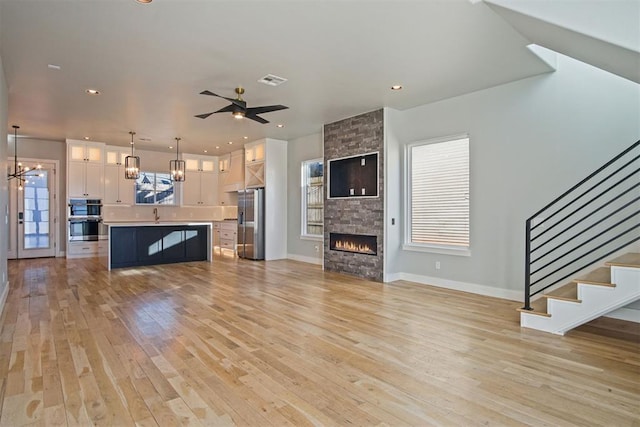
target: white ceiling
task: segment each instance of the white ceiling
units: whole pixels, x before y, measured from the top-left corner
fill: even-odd
[[[0,51],[9,89],[9,125],[21,125],[20,134],[39,139],[90,139],[116,145],[128,145],[130,130],[136,131],[136,148],[168,152],[174,137],[182,137],[181,150],[192,153],[208,150],[208,154],[227,153],[247,141],[268,137],[287,140],[321,131],[323,124],[383,107],[405,109],[550,71],[549,67],[525,48],[529,42],[484,4],[462,0],[383,1],[343,0],[328,1],[158,0],[144,6],[133,0],[0,0]],[[237,85],[245,86],[248,107],[275,104],[288,105],[290,109],[262,115],[272,123],[263,125],[250,120],[234,120],[229,113],[215,114],[204,120],[193,116],[226,107],[228,101],[198,94],[205,89],[231,98]],[[277,88],[261,84],[256,81],[268,73],[290,79]],[[101,90],[101,96],[86,95],[87,87]],[[403,84],[403,91],[390,91],[391,84]],[[48,64],[59,65],[61,70],[48,69]]]

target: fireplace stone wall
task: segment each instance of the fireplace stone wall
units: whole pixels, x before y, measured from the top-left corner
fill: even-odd
[[[324,213],[324,270],[345,273],[376,281],[383,282],[383,267],[384,173],[384,134],[383,109],[324,125],[324,152],[325,170],[328,174],[328,160],[374,152],[378,152],[378,170],[379,174],[377,198],[363,198],[329,199],[325,192]],[[377,256],[330,250],[330,233],[373,235],[377,236]]]

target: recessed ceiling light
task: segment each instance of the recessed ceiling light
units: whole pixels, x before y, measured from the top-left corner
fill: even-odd
[[[84,138],[85,140],[89,140],[91,138],[89,136],[85,136]]]
[[[100,91],[99,91],[95,89],[86,89],[86,93],[90,94],[91,95],[100,95]]]
[[[243,139],[246,139],[244,140],[248,139],[248,136],[243,136]]]
[[[204,153],[207,153],[208,151],[209,150],[204,150]]]
[[[284,126],[284,124],[277,124],[278,129],[279,128],[283,128]]]
[[[48,64],[48,68],[50,69],[57,70],[61,70],[61,66],[53,64]]]
[[[219,149],[220,149],[220,146],[217,146],[214,148]]]
[[[394,85],[390,87],[392,88],[391,89],[395,91],[403,89],[403,86],[401,85]]]
[[[228,144],[231,145],[234,143],[231,141],[229,141]]]

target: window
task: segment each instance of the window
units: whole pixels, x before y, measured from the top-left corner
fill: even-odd
[[[302,237],[323,238],[323,222],[324,218],[323,209],[323,161],[321,158],[302,162],[302,229],[301,233]]]
[[[408,145],[407,202],[408,226],[404,249],[428,250],[447,253],[468,255],[469,240],[469,139],[466,135],[444,139],[434,140]]]
[[[136,179],[136,204],[158,204],[171,205],[175,204],[175,199],[174,184],[169,173],[141,172],[139,178]]]

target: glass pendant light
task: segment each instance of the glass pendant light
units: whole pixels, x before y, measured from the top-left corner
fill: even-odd
[[[178,182],[185,180],[185,161],[179,159],[179,141],[182,139],[177,137],[173,139],[177,140],[176,141],[176,159],[170,161],[170,167],[172,180]]]
[[[131,155],[125,158],[125,179],[138,179],[140,175],[140,159],[138,156],[134,156],[134,138],[135,132],[131,131],[129,133],[131,136]]]

